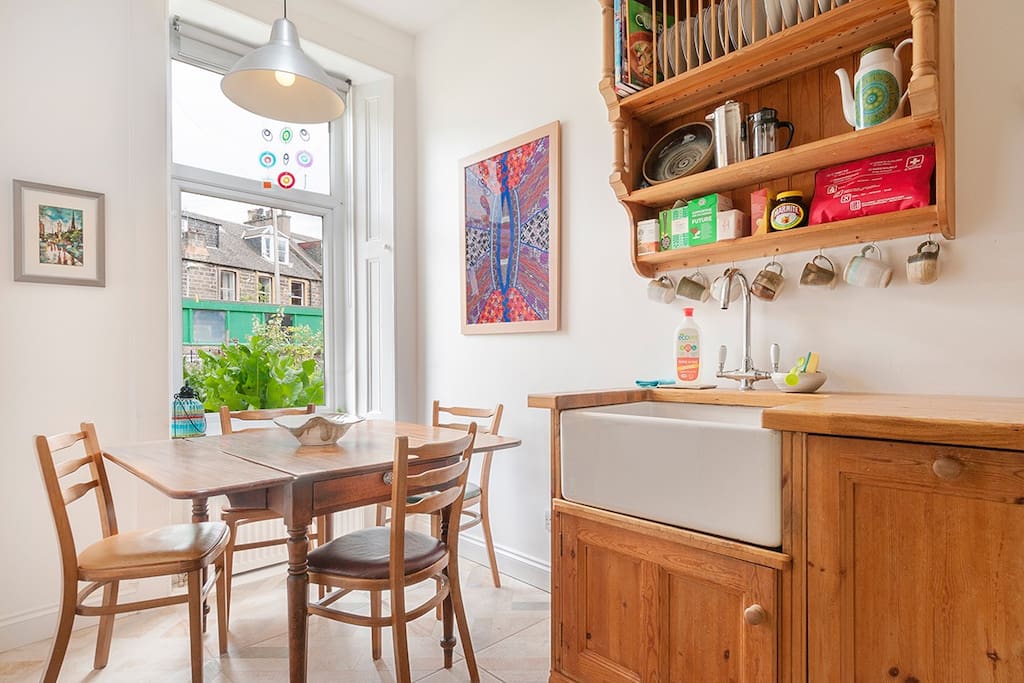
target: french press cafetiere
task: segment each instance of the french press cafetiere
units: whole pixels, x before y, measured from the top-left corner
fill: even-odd
[[[777,117],[777,110],[765,107],[749,115],[747,119],[750,123],[751,151],[754,158],[774,152],[780,149],[787,149],[793,141],[794,128],[793,123],[786,121],[779,121]],[[776,128],[786,128],[790,132],[785,145],[777,148],[776,137]]]

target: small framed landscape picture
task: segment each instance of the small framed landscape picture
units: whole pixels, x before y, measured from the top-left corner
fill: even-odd
[[[104,194],[29,182],[15,179],[13,184],[14,224],[14,277],[15,281],[96,286],[105,286],[104,252]]]
[[[463,334],[556,331],[559,326],[559,125],[556,121],[491,147],[461,161],[459,185],[461,192],[460,258],[461,282],[461,329]]]

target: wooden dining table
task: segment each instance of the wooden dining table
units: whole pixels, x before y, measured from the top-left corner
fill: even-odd
[[[410,446],[459,438],[464,431],[383,420],[370,420],[354,425],[338,443],[325,446],[301,446],[284,428],[254,429],[221,436],[161,440],[116,446],[105,449],[104,456],[172,498],[192,500],[192,521],[207,521],[209,497],[225,494],[233,507],[268,508],[282,514],[288,535],[288,562],[286,583],[289,644],[289,680],[294,683],[307,681],[308,536],[307,529],[316,516],[390,500],[395,437],[408,436]],[[512,448],[521,444],[520,439],[477,433],[474,453]],[[455,644],[451,610],[445,609],[442,645],[449,657]],[[409,469],[412,475],[421,469],[411,460]]]

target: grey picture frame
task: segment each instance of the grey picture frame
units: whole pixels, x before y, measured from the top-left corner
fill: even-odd
[[[21,282],[105,287],[105,195],[101,193],[15,179],[13,183],[13,226],[14,280]],[[43,259],[51,250],[44,248],[44,236],[48,231],[41,216],[44,209],[66,213],[76,219],[82,219],[78,231],[77,244],[68,244],[66,240],[57,241],[52,235],[61,236],[65,233],[51,232],[52,254],[60,254],[58,262]],[[28,249],[35,256],[26,256]]]

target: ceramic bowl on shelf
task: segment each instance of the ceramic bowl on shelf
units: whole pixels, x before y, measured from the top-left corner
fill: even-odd
[[[702,171],[707,168],[712,158],[713,146],[713,129],[705,122],[693,122],[679,127],[669,132],[655,143],[644,159],[642,170],[644,178],[653,185]]]
[[[303,445],[327,445],[335,443],[342,438],[352,425],[362,422],[365,418],[354,415],[342,413],[327,413],[323,414],[311,414],[289,415],[280,416],[274,419],[275,424],[287,430]]]
[[[811,393],[819,389],[825,382],[827,378],[826,374],[820,371],[812,373],[799,373],[797,384],[791,385],[786,383],[786,377],[790,374],[787,372],[778,372],[772,373],[772,380],[779,390],[788,393]]]

